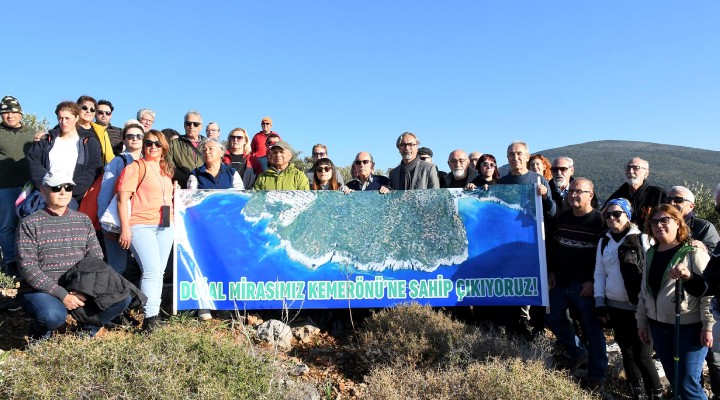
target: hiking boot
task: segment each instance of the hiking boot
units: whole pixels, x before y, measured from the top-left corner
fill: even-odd
[[[162,319],[157,315],[150,317],[146,317],[143,322],[141,329],[141,333],[152,333],[156,329],[162,326]]]
[[[630,387],[631,399],[634,400],[644,400],[648,398],[645,395],[645,389],[643,385],[642,380],[635,382],[631,382],[629,383]]]
[[[610,394],[605,391],[604,382],[600,381],[593,380],[589,380],[587,384],[587,389],[593,393],[599,395],[601,399],[606,400],[615,400]]]
[[[587,354],[584,354],[570,358],[567,364],[567,367],[570,372],[574,371],[587,364],[588,360],[588,356]]]

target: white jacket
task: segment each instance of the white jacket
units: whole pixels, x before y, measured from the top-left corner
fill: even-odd
[[[605,306],[610,306],[623,309],[632,310],[636,308],[629,300],[620,268],[620,264],[618,251],[620,246],[629,234],[641,234],[641,239],[643,250],[643,258],[650,247],[650,245],[647,235],[641,233],[634,223],[624,237],[617,242],[614,240],[610,231],[605,234],[609,239],[604,250],[602,249],[603,237],[598,244],[594,274],[594,294],[596,307]]]

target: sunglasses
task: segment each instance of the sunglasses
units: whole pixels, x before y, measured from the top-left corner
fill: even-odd
[[[145,139],[143,143],[145,147],[152,147],[153,145],[157,148],[161,148],[162,146],[161,142],[157,141],[146,140]]]
[[[637,165],[626,165],[624,168],[625,171],[629,171],[633,170],[634,171],[638,171],[642,169],[645,169],[645,167]]]
[[[551,172],[556,172],[554,173],[561,172],[565,172],[571,168],[569,167],[551,167]]]
[[[66,193],[67,192],[72,192],[75,186],[76,185],[70,184],[64,184],[62,185],[54,186],[50,187],[50,188],[53,193],[57,193],[64,189]]]
[[[243,136],[234,136],[234,135],[229,137],[229,140],[243,140],[246,138]]]
[[[185,121],[184,124],[185,127],[191,127],[189,126],[198,127],[201,125],[201,122],[199,122]]]
[[[663,218],[656,219],[652,219],[650,220],[650,224],[652,227],[656,227],[660,225],[667,226],[672,218],[670,217],[661,217]]]
[[[316,167],[316,171],[319,172],[328,172],[332,170],[333,169],[329,166],[318,166],[320,167]]]
[[[88,111],[92,113],[95,113],[96,109],[92,107],[84,106],[83,106],[80,108],[84,111]]]
[[[125,139],[134,140],[141,140],[145,137],[144,136],[143,134],[126,134],[125,137]]]
[[[614,211],[610,212],[607,212],[603,213],[603,217],[607,220],[611,219],[620,219],[620,217],[625,213],[622,211]]]
[[[668,204],[681,204],[686,201],[689,202],[691,201],[681,196],[676,196],[674,197],[668,197],[667,200]]]
[[[359,165],[363,164],[366,165],[370,163],[372,161],[368,160],[355,160],[354,163],[355,165]]]
[[[490,168],[495,168],[496,166],[496,164],[492,162],[489,162],[485,161],[481,163],[482,168],[483,167]]]
[[[263,122],[260,124],[264,126],[265,125],[271,125],[271,123],[267,122]]]
[[[325,157],[327,153],[325,152],[313,152],[312,155],[318,157]]]
[[[97,110],[97,114],[100,115],[110,116],[112,113],[111,111],[107,111]]]

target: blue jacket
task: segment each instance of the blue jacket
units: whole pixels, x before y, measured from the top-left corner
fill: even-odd
[[[221,163],[217,178],[208,173],[205,165],[196,168],[189,173],[197,179],[198,184],[196,189],[230,189],[234,187],[233,182],[234,176],[237,172],[236,169]]]

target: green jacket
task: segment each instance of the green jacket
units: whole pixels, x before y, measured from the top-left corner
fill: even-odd
[[[309,182],[305,173],[298,169],[292,164],[291,163],[286,169],[279,173],[272,167],[270,167],[257,178],[254,185],[254,190],[309,190]]]
[[[200,153],[184,135],[178,138],[170,141],[169,155],[165,158],[175,167],[173,180],[177,181],[183,189],[187,188],[187,181],[191,171],[203,165],[204,161]],[[206,138],[199,135],[200,143],[204,142]]]
[[[0,175],[0,188],[19,187],[23,186],[30,178],[29,165],[25,153],[32,147],[34,140],[34,133],[30,128],[25,126],[15,129],[9,128],[0,123],[0,164],[2,172]]]

